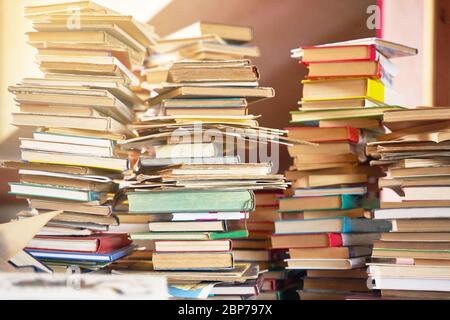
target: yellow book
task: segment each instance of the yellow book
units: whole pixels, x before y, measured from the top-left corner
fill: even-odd
[[[345,79],[310,80],[302,81],[304,88],[302,101],[306,102],[317,101],[343,100],[356,99],[368,99],[388,105],[403,105],[402,96],[398,94],[390,88],[384,86],[382,82],[368,78],[347,78]]]

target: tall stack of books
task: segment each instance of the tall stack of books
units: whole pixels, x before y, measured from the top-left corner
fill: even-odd
[[[143,272],[167,276],[171,285],[171,293],[174,297],[247,298],[258,296],[264,285],[264,278],[260,271],[272,265],[273,255],[268,249],[267,236],[273,231],[272,217],[262,223],[258,213],[252,217],[260,195],[255,196],[254,192],[285,190],[287,186],[283,175],[273,174],[271,164],[258,161],[258,152],[263,151],[260,147],[271,143],[292,145],[292,140],[285,137],[285,131],[260,127],[257,122],[258,116],[248,114],[248,105],[274,96],[274,89],[259,87],[259,71],[248,59],[214,60],[185,60],[173,63],[168,71],[168,75],[157,95],[148,101],[150,107],[131,128],[140,136],[120,144],[123,152],[140,152],[140,168],[134,180],[126,181],[127,198],[123,203],[129,217],[140,216],[147,224],[148,232],[132,233],[130,238],[146,246],[147,251],[140,252],[115,264],[115,273]]]
[[[146,47],[155,43],[152,28],[89,1],[54,5],[25,7],[26,17],[33,22],[34,31],[28,33],[29,43],[38,50],[37,61],[41,70],[45,75],[41,78],[28,78],[9,89],[15,96],[20,112],[13,114],[13,124],[17,126],[37,127],[32,138],[22,138],[20,142],[22,162],[4,162],[5,166],[19,170],[20,182],[10,184],[12,194],[28,199],[31,211],[19,213],[19,218],[55,210],[64,212],[49,223],[28,246],[29,253],[33,256],[55,268],[76,265],[86,269],[97,270],[130,253],[133,249],[126,233],[121,231],[113,212],[113,204],[119,191],[116,179],[120,179],[132,169],[133,164],[128,155],[117,148],[118,142],[129,138],[131,133],[126,126],[135,120],[134,107],[142,108],[144,104],[130,89],[130,85],[139,85],[139,79],[132,71],[143,65],[146,54]]]
[[[287,268],[307,270],[300,299],[344,299],[356,295],[366,295],[371,291],[366,284],[368,275],[365,269],[366,263],[371,254],[373,240],[379,239],[379,233],[391,229],[389,221],[371,220],[371,209],[376,206],[377,178],[382,172],[369,166],[364,151],[365,144],[384,131],[380,122],[384,112],[399,109],[401,98],[391,87],[396,70],[389,58],[416,54],[415,49],[376,39],[363,39],[349,42],[297,49],[293,50],[293,56],[309,68],[309,74],[303,82],[303,96],[300,110],[292,112],[292,124],[298,126],[289,129],[288,137],[317,143],[317,146],[301,144],[288,148],[294,163],[286,175],[288,180],[292,181],[292,187],[279,202],[279,210],[283,215],[281,220],[275,222],[275,233],[272,238],[272,247],[277,248],[289,248]]]
[[[421,108],[385,113],[384,124],[392,132],[378,137],[377,141],[368,145],[367,151],[374,159],[372,165],[383,167],[387,173],[386,177],[380,179],[379,184],[381,191],[381,209],[375,211],[375,219],[387,219],[392,221],[393,229],[391,233],[383,233],[380,240],[375,242],[369,271],[374,283],[374,288],[381,290],[383,299],[450,299],[450,213],[449,180],[450,166],[448,154],[450,122],[446,120],[450,114],[450,108]]]
[[[142,87],[152,90],[156,88],[161,88],[167,80],[168,72],[173,64],[186,59],[191,60],[239,60],[245,57],[258,57],[260,54],[258,47],[247,44],[253,40],[253,29],[248,27],[220,24],[200,21],[193,24],[164,37],[158,39],[157,43],[149,47],[150,54],[146,61],[145,68],[142,73],[146,80]]]

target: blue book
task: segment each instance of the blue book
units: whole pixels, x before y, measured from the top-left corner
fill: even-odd
[[[80,253],[76,252],[54,251],[32,250],[25,250],[34,257],[38,259],[47,259],[67,261],[85,261],[108,262],[113,262],[117,260],[130,254],[134,250],[135,246],[128,246],[107,254],[102,254]]]
[[[355,219],[344,217],[339,217],[335,218],[316,219],[302,220],[293,220],[275,221],[275,234],[306,234],[329,233],[337,233],[341,234],[352,233],[377,233],[388,232],[392,230],[392,225],[390,221],[381,220],[359,219]]]

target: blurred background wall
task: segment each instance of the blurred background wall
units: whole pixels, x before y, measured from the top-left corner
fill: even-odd
[[[369,16],[366,11],[369,6],[379,3],[380,0],[232,0],[132,0],[126,1],[108,0],[97,1],[119,11],[130,14],[155,26],[158,33],[164,35],[199,20],[253,26],[255,30],[255,44],[261,48],[262,57],[253,61],[260,67],[262,78],[261,85],[275,87],[277,94],[276,98],[252,106],[254,114],[263,114],[261,125],[284,129],[289,123],[289,111],[296,109],[301,93],[300,81],[306,74],[306,69],[290,58],[290,50],[301,45],[310,45],[375,36],[377,30],[368,30],[366,22]],[[433,52],[434,25],[438,23],[437,4],[441,2],[450,3],[445,0],[383,0],[384,24],[383,32],[386,40],[398,41],[421,49],[421,56],[405,59],[396,63],[399,67],[399,75],[396,81],[397,89],[407,96],[408,106],[431,104],[433,93],[432,79],[436,60]],[[13,98],[7,91],[7,86],[17,82],[24,77],[36,76],[40,73],[34,64],[33,51],[26,43],[25,32],[29,30],[28,22],[22,17],[23,3],[43,2],[39,0],[0,0],[0,159],[19,158],[17,138],[28,134],[9,125],[11,113],[15,107]],[[18,178],[14,174],[0,169],[0,202],[11,198],[6,198],[7,182]],[[283,170],[289,165],[287,151],[283,150],[281,159]],[[443,88],[449,88],[448,79]],[[62,2],[55,0],[47,0],[46,2]]]

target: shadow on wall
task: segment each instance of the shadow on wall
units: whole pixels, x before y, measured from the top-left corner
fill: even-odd
[[[166,35],[198,20],[223,23],[252,26],[255,31],[254,44],[260,46],[262,57],[254,60],[255,64],[259,66],[261,73],[261,85],[274,87],[276,91],[276,98],[255,104],[250,111],[254,114],[264,115],[259,124],[270,127],[283,128],[289,126],[289,112],[298,108],[297,103],[301,95],[302,90],[299,82],[306,75],[307,70],[290,57],[290,50],[301,45],[312,45],[375,36],[376,31],[367,29],[366,23],[368,16],[366,12],[368,6],[376,4],[377,0],[342,0],[338,1],[320,0],[285,0],[281,1],[267,0],[189,0],[175,0],[150,21],[160,35]],[[288,156],[287,151],[284,147],[281,153],[281,170],[287,169],[291,161]]]

